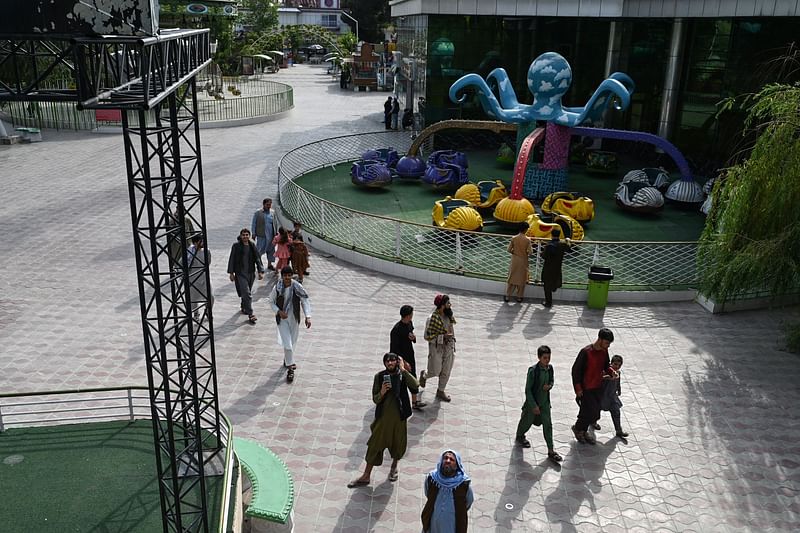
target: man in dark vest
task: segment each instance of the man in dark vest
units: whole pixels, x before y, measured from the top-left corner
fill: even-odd
[[[541,276],[544,287],[545,301],[541,304],[548,308],[552,306],[552,293],[562,286],[562,265],[564,254],[569,248],[570,243],[568,239],[563,244],[560,240],[560,229],[554,228],[551,234],[552,239],[545,246],[542,252],[543,264]]]
[[[372,400],[376,404],[375,419],[370,426],[371,435],[368,440],[365,458],[366,465],[363,474],[348,484],[348,489],[368,485],[373,467],[383,464],[384,451],[388,449],[392,460],[388,479],[393,482],[398,480],[398,462],[405,454],[407,447],[407,420],[412,414],[412,408],[408,393],[418,393],[418,381],[410,372],[410,365],[396,354],[389,352],[382,357],[385,369],[375,374],[372,389]]]
[[[427,500],[421,514],[423,533],[466,533],[468,529],[468,521],[467,512],[475,499],[470,485],[471,480],[464,470],[459,454],[453,450],[447,450],[441,455],[437,468],[429,473],[426,478],[424,489]]]

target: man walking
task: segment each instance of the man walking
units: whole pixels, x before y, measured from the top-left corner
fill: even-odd
[[[235,283],[237,293],[241,300],[241,312],[248,315],[249,323],[255,324],[257,319],[253,312],[251,291],[255,280],[256,270],[259,280],[263,280],[264,269],[258,252],[255,245],[250,239],[251,233],[247,228],[243,228],[240,232],[237,242],[233,244],[230,252],[227,270],[230,280]]]
[[[592,444],[596,443],[594,436],[588,431],[589,425],[594,425],[600,417],[601,401],[601,394],[604,374],[615,378],[617,373],[610,364],[608,349],[614,339],[612,331],[606,328],[601,328],[598,333],[598,337],[595,342],[581,349],[572,367],[572,379],[577,401],[580,407],[576,422],[572,429],[578,442]]]
[[[388,449],[393,460],[389,474],[389,480],[393,482],[398,480],[398,461],[404,456],[407,446],[407,419],[413,414],[409,399],[409,392],[418,393],[418,382],[410,372],[410,366],[395,354],[390,352],[383,355],[383,362],[385,369],[375,374],[372,389],[372,400],[376,404],[375,418],[370,426],[371,434],[367,444],[367,451],[365,456],[366,466],[362,475],[348,484],[349,488],[368,485],[373,467],[382,465],[384,450]]]
[[[259,256],[266,254],[268,266],[268,270],[274,270],[273,263],[275,260],[273,239],[277,233],[277,223],[275,215],[272,209],[272,198],[265,198],[262,202],[262,208],[254,212],[251,223],[251,234],[256,241],[256,245]]]
[[[192,236],[192,245],[187,252],[189,272],[189,292],[192,304],[193,315],[195,319],[200,319],[200,307],[205,307],[208,313],[211,311],[214,301],[214,297],[207,280],[206,270],[210,267],[211,259],[211,255],[204,244],[204,239],[202,234],[196,234]]]
[[[467,513],[474,500],[470,478],[464,470],[459,454],[452,450],[446,450],[441,456],[436,468],[427,475],[424,486],[426,501],[421,514],[423,533],[466,533],[468,529],[468,518]]]
[[[391,118],[393,103],[390,95],[384,103],[384,119],[385,129],[387,130],[391,129]]]
[[[454,363],[455,345],[456,339],[454,333],[455,320],[448,295],[440,294],[434,298],[435,309],[427,322],[424,337],[429,344],[429,351],[427,369],[427,376],[421,376],[421,386],[425,386],[427,379],[438,378],[438,384],[436,398],[449,403],[452,398],[444,392]]]
[[[286,378],[289,383],[293,381],[296,368],[294,360],[294,351],[299,335],[300,314],[301,306],[304,315],[306,328],[310,328],[312,311],[309,297],[303,285],[293,279],[293,269],[289,265],[281,269],[280,278],[270,294],[270,303],[276,318],[278,338],[278,344],[282,346],[284,351],[284,367],[288,369]]]
[[[413,307],[409,305],[403,305],[400,309],[400,314],[401,318],[392,329],[390,333],[390,352],[398,355],[409,365],[411,373],[416,379],[417,375],[414,350],[413,344],[416,343],[416,337],[414,333],[413,316]],[[412,393],[412,409],[420,410],[428,404],[418,399],[417,393]],[[421,377],[425,376],[424,369]]]
[[[564,255],[569,248],[569,239],[565,244],[560,241],[561,232],[558,228],[554,228],[551,233],[551,240],[545,246],[542,252],[543,264],[541,275],[544,288],[545,299],[542,305],[548,308],[552,306],[552,293],[562,286],[562,265]]]
[[[391,117],[391,129],[396,130],[398,129],[398,121],[400,110],[400,106],[398,101],[396,97],[392,98]]]

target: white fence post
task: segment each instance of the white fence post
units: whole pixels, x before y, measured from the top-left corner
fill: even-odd
[[[400,221],[394,221],[395,229],[395,257],[399,259],[401,256],[401,237],[402,235]]]
[[[134,421],[133,403],[132,398],[132,391],[129,387],[128,390],[128,401],[129,415],[129,419],[130,421]]]
[[[533,279],[539,281],[540,281],[539,277],[541,257],[542,248],[542,244],[541,240],[537,240],[536,245],[536,257],[534,269],[534,274]]]
[[[461,232],[456,231],[456,270],[463,270],[463,258],[461,238]]]

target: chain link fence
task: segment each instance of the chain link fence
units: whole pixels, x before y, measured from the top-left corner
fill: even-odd
[[[507,249],[511,236],[491,233],[457,231],[370,214],[335,204],[307,191],[295,183],[295,179],[312,171],[327,167],[333,169],[340,165],[348,166],[369,149],[392,147],[403,154],[413,142],[408,133],[389,131],[331,138],[301,146],[285,154],[279,164],[279,204],[289,218],[302,221],[305,230],[330,243],[379,258],[435,271],[456,273],[479,278],[502,281],[506,279],[510,259]],[[572,288],[586,288],[588,268],[594,264],[612,267],[615,276],[610,289],[646,291],[693,289],[697,287],[697,242],[605,242],[584,241],[575,243],[564,259],[563,278],[565,286]],[[441,139],[429,138],[421,145],[420,156],[424,159],[431,149],[452,143],[453,132]],[[541,268],[539,254],[535,253],[531,259],[530,281],[538,282]],[[545,241],[534,241],[535,252],[539,250]]]

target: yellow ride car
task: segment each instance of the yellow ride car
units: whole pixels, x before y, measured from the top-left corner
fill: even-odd
[[[447,196],[445,199],[436,201],[432,212],[433,224],[439,227],[456,229],[470,231],[481,231],[483,226],[483,221],[481,216],[475,208],[471,206],[467,200],[457,199]]]
[[[478,184],[469,183],[462,186],[455,192],[455,198],[460,199],[467,200],[470,204],[479,209],[487,209],[492,207],[508,196],[505,185],[499,180],[485,180],[477,183]]]
[[[557,213],[569,216],[581,223],[587,223],[594,219],[595,211],[594,204],[592,199],[572,192],[556,192],[547,196],[544,200],[541,206],[542,213],[550,215]]]
[[[503,224],[515,226],[524,221],[532,214],[536,212],[530,201],[524,198],[514,199],[507,197],[499,201],[494,211],[494,217],[496,221]]]
[[[583,240],[585,234],[582,226],[574,219],[566,215],[558,214],[553,215],[553,222],[544,222],[535,212],[526,219],[530,229],[526,232],[527,237],[550,239],[552,238],[552,230],[557,227],[560,231],[560,238],[563,240],[568,238],[574,241],[578,241]]]

